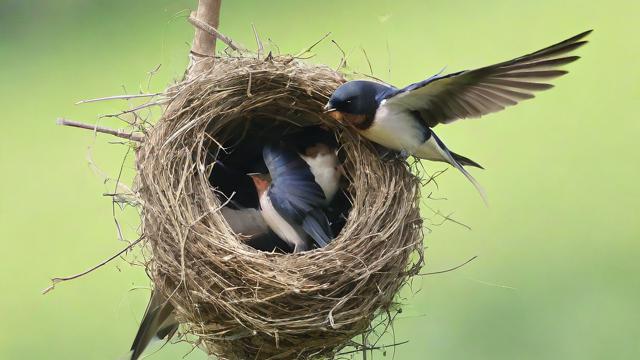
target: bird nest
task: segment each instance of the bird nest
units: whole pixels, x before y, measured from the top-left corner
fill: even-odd
[[[341,75],[328,67],[311,65],[290,57],[265,58],[216,58],[215,66],[210,72],[174,85],[166,91],[168,101],[161,119],[146,131],[146,139],[137,150],[137,169],[136,191],[142,203],[142,229],[149,248],[147,269],[156,290],[170,300],[186,334],[195,335],[208,353],[222,359],[255,359],[332,358],[357,335],[367,333],[375,316],[391,308],[396,294],[409,277],[418,273],[423,263],[422,222],[419,212],[420,182],[403,159],[382,160],[371,144],[323,113],[322,108],[332,91],[345,80]],[[230,201],[220,194],[210,176],[216,165],[215,159],[233,153],[235,145],[250,133],[258,137],[269,131],[268,124],[279,124],[281,129],[315,125],[332,130],[338,141],[348,184],[344,191],[349,202],[348,216],[336,238],[326,247],[295,254],[255,250],[241,234],[235,234],[220,210]]]

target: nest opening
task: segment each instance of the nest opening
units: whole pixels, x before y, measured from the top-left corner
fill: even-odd
[[[345,154],[341,153],[338,134],[322,122],[322,115],[318,114],[316,124],[306,123],[302,124],[269,117],[249,117],[232,121],[228,128],[220,129],[217,134],[223,134],[224,142],[214,142],[208,149],[207,166],[211,169],[209,181],[221,204],[227,204],[221,209],[223,216],[239,240],[258,250],[265,251],[291,252],[292,248],[263,225],[255,225],[255,217],[259,217],[259,208],[258,195],[253,182],[247,174],[267,172],[262,156],[262,150],[264,146],[275,141],[282,142],[289,145],[299,153],[304,153],[304,148],[317,141],[328,143],[337,150],[340,159],[345,159]],[[343,179],[339,190],[329,204],[323,209],[329,221],[332,233],[339,234],[346,222],[351,208],[350,192],[355,190],[348,185],[348,179]],[[207,133],[212,139],[220,135]]]
[[[420,183],[404,161],[382,161],[371,144],[322,113],[322,107],[331,93],[344,79],[339,73],[325,66],[310,65],[290,57],[265,58],[216,58],[215,67],[205,75],[176,84],[167,90],[167,105],[159,122],[147,130],[147,138],[137,151],[137,190],[142,206],[142,232],[149,246],[147,270],[154,283],[154,288],[170,301],[186,333],[196,335],[205,351],[222,359],[276,359],[332,357],[355,336],[371,330],[370,323],[376,315],[391,308],[394,297],[408,278],[418,273],[423,263],[422,222],[419,212]],[[338,236],[326,247],[296,254],[286,254],[251,242],[235,233],[223,208],[250,205],[256,201],[255,190],[244,174],[254,171],[250,157],[259,155],[258,147],[270,136],[291,137],[310,126],[327,130],[338,142],[348,184],[335,206],[335,232]],[[227,165],[236,175],[217,170],[220,163]]]

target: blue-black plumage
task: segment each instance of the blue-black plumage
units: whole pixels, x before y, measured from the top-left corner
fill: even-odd
[[[354,127],[366,138],[385,147],[424,159],[446,162],[460,170],[472,183],[485,199],[484,192],[477,182],[462,166],[482,167],[477,163],[448,149],[431,129],[439,124],[445,124],[461,119],[477,117],[502,110],[519,102],[534,97],[533,93],[554,87],[544,82],[568,73],[558,68],[580,58],[566,55],[588,42],[583,39],[592,31],[587,31],[533,53],[500,63],[472,70],[462,71],[446,75],[436,75],[403,88],[366,80],[358,80],[347,82],[336,89],[324,109],[337,120]]]
[[[265,163],[269,171],[269,175],[257,174],[252,175],[259,197],[261,212],[267,224],[279,237],[292,246],[294,253],[311,249],[312,244],[310,238],[321,247],[329,243],[333,237],[328,221],[323,209],[326,204],[325,194],[321,186],[315,181],[315,177],[309,166],[296,151],[280,144],[269,144],[264,147],[263,154]]]
[[[174,316],[174,309],[170,302],[161,296],[157,292],[152,291],[150,300],[137,333],[132,344],[130,352],[123,360],[137,360],[148,347],[154,343],[164,340],[168,342],[178,329],[179,324]]]

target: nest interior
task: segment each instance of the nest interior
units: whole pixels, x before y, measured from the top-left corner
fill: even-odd
[[[204,75],[178,83],[167,90],[167,105],[159,122],[147,129],[146,140],[137,150],[137,168],[136,191],[142,203],[142,231],[150,250],[147,269],[156,289],[169,299],[186,333],[195,335],[208,353],[222,359],[248,359],[331,358],[355,336],[368,331],[373,317],[392,306],[395,295],[410,276],[417,274],[423,263],[422,224],[419,212],[420,183],[404,161],[381,160],[372,145],[321,112],[331,92],[345,80],[339,73],[325,66],[310,65],[290,57],[263,58],[216,58],[215,67]],[[233,232],[221,212],[229,193],[224,182],[227,176],[215,177],[217,158],[230,162],[242,172],[250,160],[233,154],[234,146],[249,146],[261,137],[290,133],[307,126],[321,126],[330,130],[339,143],[348,185],[344,192],[347,205],[338,212],[347,216],[337,229],[338,236],[326,247],[296,254],[259,251]],[[237,192],[239,201],[252,201],[256,195],[249,190]],[[228,182],[239,189],[246,189],[248,185],[236,180]]]

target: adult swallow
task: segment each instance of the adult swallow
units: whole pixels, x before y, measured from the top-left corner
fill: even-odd
[[[346,82],[335,90],[325,108],[336,120],[354,126],[362,136],[385,147],[424,159],[449,163],[465,175],[485,199],[484,192],[476,180],[462,166],[482,167],[477,163],[448,149],[431,129],[439,124],[448,124],[459,119],[474,118],[502,110],[519,102],[534,97],[533,93],[554,87],[544,82],[568,73],[558,68],[574,61],[580,57],[566,55],[588,42],[583,40],[591,31],[590,30],[543,49],[508,61],[472,70],[461,71],[445,75],[438,74],[429,78],[400,89],[392,86],[372,81],[360,80]]]
[[[168,340],[174,335],[177,330],[179,325],[174,316],[174,308],[167,300],[160,296],[156,292],[152,292],[151,297],[144,316],[137,333],[132,344],[130,352],[127,359],[134,360],[138,359],[149,345],[162,340]]]
[[[263,155],[269,174],[250,174],[253,180],[258,193],[261,213],[266,223],[280,238],[293,247],[293,252],[299,252],[311,249],[312,245],[311,238],[321,247],[326,246],[333,238],[328,220],[323,210],[326,200],[323,189],[318,184],[309,166],[296,151],[280,145],[265,145]]]

